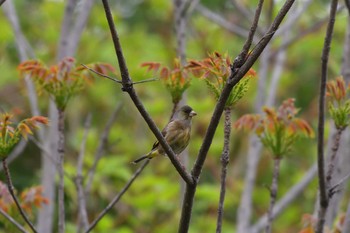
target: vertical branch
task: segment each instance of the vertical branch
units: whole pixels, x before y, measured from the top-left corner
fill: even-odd
[[[3,159],[2,162],[4,171],[6,176],[7,182],[7,186],[10,193],[20,213],[20,214],[24,220],[29,226],[34,233],[37,233],[37,231],[31,222],[22,208],[14,192],[14,190],[13,186],[9,169],[6,162],[6,159]]]
[[[272,184],[270,190],[270,206],[268,212],[268,222],[266,228],[266,233],[271,233],[272,231],[273,214],[273,210],[277,197],[278,187],[278,183],[280,164],[281,158],[274,158],[274,162],[273,175]]]
[[[58,195],[58,232],[60,233],[64,233],[65,231],[65,216],[64,195],[64,146],[65,142],[64,133],[64,110],[58,109],[58,140],[58,153],[59,157],[58,162],[58,172],[59,176]]]
[[[185,8],[187,0],[174,0],[174,4],[175,10],[174,15],[175,13],[175,22],[176,42],[177,46],[176,47],[176,53],[178,57],[179,55],[180,61],[180,62],[183,66],[186,62],[186,32],[187,16],[187,12]]]
[[[81,10],[80,8],[79,13],[77,16],[74,24],[71,30],[70,29],[69,39],[66,51],[67,51],[71,54],[75,54],[83,31],[86,25],[88,17],[90,14],[94,1],[95,0],[86,0],[81,2]]]
[[[329,20],[323,48],[321,60],[322,60],[321,69],[320,93],[319,98],[318,138],[317,152],[318,172],[318,176],[320,196],[320,208],[318,212],[318,216],[317,223],[315,230],[316,233],[322,233],[324,228],[325,218],[329,202],[329,200],[325,176],[324,148],[324,138],[325,104],[325,94],[327,77],[328,65],[328,61],[331,43],[333,35],[333,31],[335,22],[336,11],[337,11],[338,0],[332,0],[331,4]]]
[[[63,20],[61,27],[60,38],[57,55],[58,60],[61,60],[69,53],[67,49],[69,44],[69,36],[72,23],[73,25],[74,19],[74,10],[78,0],[68,0],[65,9]]]
[[[327,188],[330,188],[331,186],[332,175],[333,175],[336,164],[336,160],[337,154],[340,144],[341,135],[344,129],[342,128],[337,128],[337,131],[335,135],[333,145],[331,149],[332,150],[331,153],[330,160],[328,166],[326,177],[326,184]]]
[[[88,114],[88,115],[85,122],[85,127],[84,125],[85,130],[78,158],[77,169],[77,173],[75,179],[75,183],[78,195],[78,228],[77,232],[81,232],[82,227],[85,231],[89,225],[86,207],[86,197],[83,186],[83,165],[85,153],[86,145],[87,138],[89,129],[91,125],[91,118],[92,118],[91,114]]]
[[[317,167],[315,163],[307,172],[301,180],[296,184],[292,187],[290,189],[283,198],[280,199],[275,205],[272,214],[274,219],[277,215],[281,214],[286,207],[299,196],[300,196],[302,192],[307,186],[315,177],[317,172]],[[268,221],[267,214],[264,214],[254,225],[250,230],[249,232],[252,233],[259,233],[263,229],[266,227]]]
[[[229,156],[230,152],[229,148],[231,129],[231,110],[228,106],[225,110],[224,114],[225,118],[224,125],[224,144],[222,153],[221,158],[221,165],[222,163],[221,172],[221,181],[220,196],[218,208],[218,213],[217,222],[216,233],[221,233],[222,227],[222,223],[224,208],[224,204],[226,189],[227,166],[229,162]]]

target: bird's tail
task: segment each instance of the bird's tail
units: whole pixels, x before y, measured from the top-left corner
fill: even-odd
[[[145,159],[150,159],[153,157],[149,157],[148,153],[147,155],[145,155],[133,161],[132,164],[136,164]]]

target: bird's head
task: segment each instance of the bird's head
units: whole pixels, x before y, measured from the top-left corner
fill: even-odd
[[[186,105],[182,106],[178,111],[178,118],[181,119],[191,119],[192,117],[197,115],[197,114],[190,106]]]

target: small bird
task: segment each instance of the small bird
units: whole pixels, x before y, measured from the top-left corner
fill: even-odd
[[[190,106],[184,105],[175,113],[173,118],[165,127],[162,131],[162,134],[167,142],[174,152],[175,154],[179,154],[186,148],[189,143],[191,130],[191,123],[192,117],[198,115]],[[158,141],[154,143],[151,151],[145,155],[133,161],[132,163],[135,164],[145,159],[151,159],[159,155],[166,155],[164,150]]]

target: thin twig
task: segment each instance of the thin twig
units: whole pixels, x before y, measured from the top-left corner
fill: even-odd
[[[338,0],[332,0],[331,4],[329,20],[326,34],[323,47],[321,61],[322,59],[321,70],[320,92],[319,96],[318,131],[317,160],[318,164],[318,176],[320,196],[320,209],[319,207],[317,222],[315,230],[316,233],[322,233],[324,229],[325,218],[327,210],[329,204],[329,200],[326,181],[325,176],[324,148],[324,132],[325,110],[325,94],[327,77],[328,65],[328,61],[334,26],[336,15],[337,10]]]
[[[198,11],[205,17],[224,28],[230,32],[231,32],[243,38],[246,38],[248,35],[249,31],[245,29],[235,25],[233,23],[229,22],[220,15],[212,11],[200,4],[197,4],[195,9]]]
[[[218,210],[217,222],[216,233],[221,233],[222,229],[222,222],[224,209],[224,205],[226,189],[227,164],[228,165],[229,163],[229,157],[230,151],[229,147],[230,145],[231,123],[231,108],[227,107],[224,114],[225,118],[224,125],[224,144],[222,153],[221,158],[221,165],[222,163],[221,172],[221,177],[220,196]]]
[[[270,204],[267,216],[268,216],[268,222],[266,228],[266,233],[271,233],[272,229],[272,224],[274,216],[273,215],[273,209],[277,198],[278,186],[279,172],[280,168],[280,164],[281,158],[274,158],[274,162],[273,175],[272,184],[270,190]]]
[[[84,67],[90,71],[100,76],[108,79],[118,83],[121,84],[122,84],[122,81],[118,80],[115,78],[111,77],[107,75],[105,75],[83,64],[80,64]],[[152,78],[144,80],[134,82],[132,83],[133,85],[138,84],[150,82],[156,81],[160,80],[157,78]]]
[[[170,159],[172,163],[178,172],[186,183],[194,183],[192,177],[183,167],[177,158],[175,154],[151,118],[138,97],[133,87],[133,83],[131,78],[127,67],[117,31],[115,27],[112,14],[107,0],[102,0],[106,16],[112,37],[113,42],[121,74],[123,87],[122,90],[128,93],[134,104],[158,140],[160,144]]]
[[[122,84],[122,81],[118,80],[115,78],[113,78],[107,75],[101,73],[89,67],[84,64],[81,64],[81,65],[90,71],[100,76],[111,80],[120,84]]]
[[[239,55],[235,58],[235,60],[233,64],[233,69],[236,69],[242,66],[244,62],[245,61],[254,38],[255,33],[258,27],[258,24],[260,17],[264,1],[265,0],[259,0],[259,2],[256,10],[255,13],[251,28],[248,35],[248,38],[247,38],[242,50]]]
[[[315,163],[306,173],[303,178],[288,191],[287,192],[276,204],[273,209],[272,214],[273,218],[274,218],[283,212],[284,209],[294,200],[298,197],[307,186],[314,178],[317,173],[317,167]],[[249,231],[251,233],[257,233],[261,232],[261,230],[265,228],[268,222],[268,219],[267,214],[264,214]]]
[[[89,130],[91,125],[91,121],[92,115],[90,114],[89,113],[86,119],[84,128],[85,128],[83,137],[78,158],[77,168],[77,172],[75,180],[75,183],[78,195],[78,206],[79,212],[78,219],[79,223],[78,224],[78,228],[77,232],[81,232],[82,227],[85,231],[89,225],[86,206],[86,197],[83,186],[83,165],[86,147],[86,143]]]
[[[0,207],[0,214],[1,214],[8,220],[17,227],[20,231],[24,233],[28,233],[24,227],[9,215],[2,209]]]
[[[139,167],[127,183],[124,187],[112,200],[103,211],[99,214],[95,220],[93,220],[89,227],[85,232],[86,233],[87,233],[94,229],[94,228],[99,222],[113,207],[121,198],[126,191],[127,191],[134,181],[141,173],[143,170],[148,164],[150,160],[147,160]]]
[[[333,186],[329,188],[329,197],[331,198],[334,193],[336,193],[339,187],[340,186],[346,181],[350,178],[350,173],[349,173],[345,176],[335,184],[333,185],[331,185]]]
[[[37,231],[22,208],[14,192],[14,190],[13,186],[9,169],[7,165],[6,159],[3,159],[2,161],[3,167],[7,181],[7,186],[10,193],[20,213],[20,214],[24,220],[29,226],[34,233],[37,233]]]
[[[64,147],[65,142],[64,131],[64,111],[60,109],[58,109],[58,156],[59,154],[58,167],[59,181],[58,190],[58,232],[60,233],[64,233],[65,231],[65,221],[64,190],[64,157],[65,149],[64,151],[65,145]]]
[[[122,104],[118,103],[115,109],[112,114],[109,118],[103,131],[99,139],[99,142],[98,147],[96,151],[94,161],[86,176],[86,181],[85,192],[88,194],[90,191],[92,184],[93,179],[95,174],[98,163],[102,157],[108,142],[108,137],[111,129],[119,113],[122,108]]]

